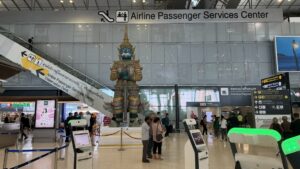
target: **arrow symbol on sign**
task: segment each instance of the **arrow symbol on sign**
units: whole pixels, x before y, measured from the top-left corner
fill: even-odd
[[[46,75],[41,71],[45,70],[41,68],[42,69],[37,69],[36,71],[37,77],[41,77],[38,75],[44,75],[42,76]]]
[[[26,51],[22,51],[24,52],[21,52],[21,56],[24,57],[28,56],[27,55]]]

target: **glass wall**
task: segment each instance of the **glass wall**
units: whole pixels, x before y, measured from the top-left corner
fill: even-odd
[[[176,118],[175,109],[175,92],[174,87],[148,87],[146,88],[141,88],[140,90],[140,94],[142,105],[143,105],[144,115],[146,115],[152,112],[161,112],[162,117],[166,111],[169,115],[170,120],[173,122],[173,126],[175,123],[175,116]]]

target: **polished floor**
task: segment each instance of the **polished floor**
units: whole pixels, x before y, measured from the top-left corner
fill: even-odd
[[[112,147],[94,148],[94,152],[93,169],[184,169],[184,145],[188,138],[184,132],[179,134],[173,134],[164,140],[163,147],[163,156],[164,160],[151,160],[151,163],[145,164],[141,162],[141,147],[129,147],[125,148],[125,151],[118,151],[119,147]],[[213,137],[214,136],[205,137],[207,141],[209,150],[209,169],[234,169],[234,163],[229,144]],[[26,153],[14,154],[10,153],[8,157],[8,163],[7,167],[9,168],[42,154],[44,153]],[[52,155],[39,160],[27,166],[23,167],[25,169],[54,169],[54,155]],[[239,151],[249,152],[257,154],[261,154],[271,156],[275,156],[274,150],[260,148],[256,149],[245,145],[244,146],[240,146]],[[25,141],[21,147],[24,149],[39,148],[50,148],[56,146],[56,143],[31,143],[31,139]],[[66,153],[65,160],[58,160],[57,165],[57,169],[71,169],[71,162],[72,156],[70,152],[72,150],[70,146]],[[0,149],[0,165],[2,168],[3,164],[4,150]],[[89,169],[88,167],[83,169]]]

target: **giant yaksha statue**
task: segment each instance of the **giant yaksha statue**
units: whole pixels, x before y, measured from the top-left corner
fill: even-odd
[[[115,87],[115,92],[112,105],[113,111],[115,113],[138,113],[138,109],[140,104],[139,90],[139,86],[137,85],[137,81],[142,81],[142,68],[139,61],[135,59],[135,49],[129,41],[128,36],[127,26],[126,25],[123,41],[118,49],[119,53],[119,60],[114,62],[111,71],[110,79],[113,81],[117,80]]]

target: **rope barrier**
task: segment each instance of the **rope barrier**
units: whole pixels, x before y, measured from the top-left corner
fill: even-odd
[[[36,149],[30,150],[34,152],[37,150],[43,150],[47,151],[46,150],[50,152],[47,153],[42,155],[35,158],[31,160],[18,165],[10,168],[4,168],[7,169],[17,169],[25,166],[32,163],[49,155],[55,152],[60,151],[60,150],[65,148],[69,146],[69,144],[66,145],[58,148],[50,149]],[[7,149],[7,152],[24,152],[21,150],[11,150]],[[26,151],[31,151],[29,150],[23,150]]]
[[[18,150],[16,149],[12,150],[8,149],[7,152],[15,153],[28,152],[49,152],[53,150],[54,149],[30,149]]]
[[[131,136],[131,135],[124,131],[123,131],[127,136],[133,139],[140,140],[142,139],[137,137]]]
[[[117,131],[113,133],[108,134],[104,134],[96,135],[97,136],[103,136],[104,137],[113,135],[117,134],[122,130],[118,130],[120,131]]]

